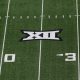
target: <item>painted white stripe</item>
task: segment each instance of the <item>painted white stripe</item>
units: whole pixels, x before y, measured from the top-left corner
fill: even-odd
[[[80,17],[79,13],[78,16]],[[78,15],[73,15],[76,16]]]
[[[0,20],[2,18],[0,15]]]
[[[65,56],[62,54],[57,54],[57,56]]]
[[[77,21],[77,41],[78,53],[78,80],[80,80],[80,69],[79,56],[80,56],[79,53],[79,18],[78,5],[78,0],[76,0],[76,9]]]
[[[43,23],[44,11],[43,13],[44,9],[44,0],[42,0],[42,8],[41,19],[41,32],[43,27]]]
[[[40,80],[40,76],[41,68],[41,59],[42,47],[42,40],[40,40],[40,45],[39,58],[39,62],[38,75],[38,80]],[[43,9],[44,11],[43,7],[44,9],[44,0],[42,0],[42,5],[41,18],[41,30],[42,32],[43,24],[43,20],[44,14]]]
[[[3,42],[1,55],[0,66],[0,75],[1,75],[2,63],[4,52],[5,41],[7,28],[8,20],[9,16],[8,18],[9,14],[10,2],[12,0],[8,0],[8,4],[7,13],[5,25],[4,33]]]

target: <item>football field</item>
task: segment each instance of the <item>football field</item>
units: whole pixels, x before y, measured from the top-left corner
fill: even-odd
[[[79,57],[80,59],[79,52],[79,39],[80,11],[80,0],[0,0],[0,80],[80,80],[80,69]],[[55,39],[49,39],[52,38],[50,32],[54,32],[53,36],[55,36]],[[47,31],[49,33],[47,38],[45,39],[47,40],[41,38],[45,38],[47,35]],[[32,36],[30,40],[26,40],[30,37],[29,36]],[[55,32],[55,31],[59,31],[60,32]],[[33,34],[30,32],[34,32]],[[39,39],[40,36],[41,39]],[[36,40],[37,37],[38,39]],[[26,35],[25,33],[26,31]],[[28,32],[28,36],[27,35]]]

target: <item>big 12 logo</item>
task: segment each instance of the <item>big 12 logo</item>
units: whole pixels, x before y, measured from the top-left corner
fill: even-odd
[[[23,38],[20,40],[24,41],[35,40],[55,40],[59,41],[62,40],[61,37],[57,36],[59,35],[60,32],[61,34],[62,29],[59,29],[59,30],[45,31],[33,31],[21,30],[22,34],[24,34]]]

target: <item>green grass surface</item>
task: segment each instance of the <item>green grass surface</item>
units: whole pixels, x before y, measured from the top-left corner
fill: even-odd
[[[20,30],[36,30],[40,31],[41,19],[40,17],[41,13],[41,7],[42,5],[41,0],[11,0],[9,16],[7,28],[6,39],[4,52],[4,56],[6,54],[11,54],[14,52],[16,55],[16,62],[14,63],[4,63],[3,61],[2,72],[2,73],[0,77],[0,80],[38,80],[38,71],[39,57],[40,41],[38,40],[22,42],[20,42],[20,40],[22,37],[23,36]],[[41,68],[41,79],[39,80],[78,80],[77,67],[77,61],[73,62],[65,62],[65,57],[58,57],[55,55],[59,54],[63,54],[73,52],[73,53],[77,53],[77,36],[76,38],[77,33],[76,30],[77,32],[76,26],[77,28],[76,17],[73,15],[76,15],[76,0],[44,0],[44,15],[45,15],[43,23],[43,30],[48,30],[63,29],[62,33],[59,35],[62,37],[63,41],[53,41],[47,40],[42,41],[42,49]],[[0,53],[1,55],[3,37],[4,33],[5,19],[7,8],[8,0],[1,0],[0,3],[0,16],[2,16],[2,18],[0,21]],[[72,14],[72,18],[71,19],[67,16]],[[46,18],[48,17],[46,16],[51,15],[51,19]],[[12,17],[16,15],[16,19],[13,20]],[[19,19],[19,16],[23,16],[23,19]],[[30,16],[30,19],[26,19],[26,16]],[[58,15],[58,18],[56,19],[55,20],[55,15]],[[37,16],[36,20],[35,18],[34,20],[33,16]],[[65,17],[63,20],[62,15],[65,15]],[[80,4],[80,1],[79,2]],[[79,6],[80,8],[80,5]],[[79,12],[80,14],[80,11]]]

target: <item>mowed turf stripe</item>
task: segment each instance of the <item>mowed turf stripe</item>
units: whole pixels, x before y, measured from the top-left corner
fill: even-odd
[[[12,18],[9,18],[8,24],[7,35],[6,35],[7,37],[5,45],[5,54],[14,53],[16,56],[16,61],[13,63],[4,63],[3,69],[3,73],[5,77],[3,77],[3,75],[2,76],[2,80],[6,80],[4,79],[11,80],[11,79],[15,80],[13,79],[18,80],[18,79],[20,80],[24,79],[25,80],[25,79],[30,80],[37,80],[38,78],[38,70],[39,64],[38,66],[39,62],[39,48],[40,44],[39,42],[41,41],[30,41],[22,42],[18,41],[23,37],[23,34],[19,31],[24,30],[39,30],[40,32],[41,18],[37,18],[36,20],[32,19],[27,20],[27,18],[23,19],[19,20],[21,19],[16,19],[16,17],[14,21]],[[22,0],[24,1],[19,0],[15,1],[17,0],[13,0],[11,3],[10,11],[9,15],[10,14],[9,16],[14,15],[14,16],[18,16],[18,17],[22,15],[24,16],[22,17],[26,17],[27,14],[27,16],[31,16],[30,18],[35,15],[37,16],[39,15],[40,17],[41,13],[41,1],[39,0],[37,0],[33,2],[33,0],[26,0],[28,1]],[[21,5],[23,6],[20,6]]]
[[[74,17],[70,16],[71,19],[70,20],[67,16],[67,18],[63,20],[63,19],[59,17],[58,16],[56,20],[51,18],[50,20],[46,19],[44,19],[44,25],[43,30],[48,30],[63,29],[62,33],[60,34],[63,40],[63,41],[58,42],[56,41],[43,41],[42,52],[42,56],[41,71],[41,80],[77,80],[77,62],[78,61],[69,63],[65,62],[65,57],[57,57],[56,55],[60,53],[64,55],[65,53],[69,52],[73,52],[77,53],[76,32],[76,17]],[[72,0],[68,1],[64,0],[66,1],[62,0],[50,0],[48,1],[49,0],[45,1],[44,8],[45,6],[44,10],[44,14],[46,15],[50,14],[53,15],[55,14],[56,16],[56,14],[60,16],[60,15],[65,14],[63,15],[68,14],[76,14],[76,11],[74,10],[75,8],[75,1],[73,2]]]

